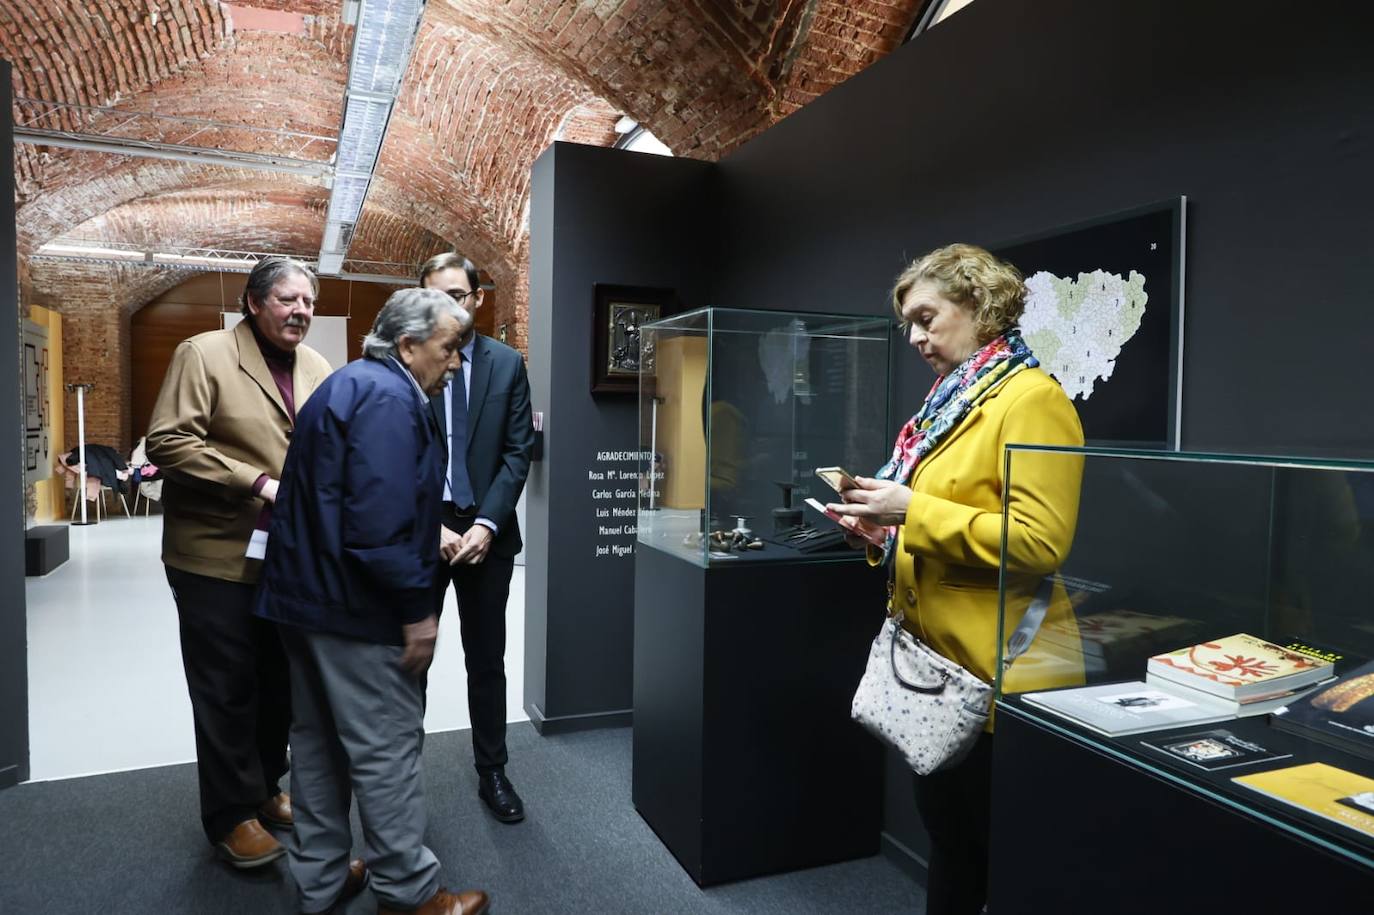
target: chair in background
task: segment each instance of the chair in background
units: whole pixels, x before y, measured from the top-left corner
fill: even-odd
[[[80,497],[77,492],[80,482],[79,464],[74,465],[67,462],[65,454],[59,453],[55,459],[55,468],[62,475],[65,492],[70,492],[71,510],[69,521],[75,520]],[[101,484],[97,478],[87,476],[85,501],[95,503],[95,517],[99,522],[101,514]]]
[[[96,522],[108,515],[107,499],[111,493],[117,494],[127,517],[133,516],[123,492],[116,489],[101,478],[87,474],[85,500],[96,503]],[[63,473],[64,489],[72,489],[72,506],[69,521],[75,520],[80,496],[76,491],[79,486],[81,464],[68,462],[69,453],[59,454],[56,459],[56,466]]]
[[[142,436],[137,442],[130,456],[129,465],[139,482],[134,491],[135,498],[134,511],[136,515],[140,498],[144,500],[145,518],[149,515],[152,501],[160,501],[163,483],[160,473],[157,467],[146,460],[146,436]]]

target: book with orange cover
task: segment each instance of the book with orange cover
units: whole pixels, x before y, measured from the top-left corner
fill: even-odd
[[[1149,674],[1207,693],[1238,701],[1257,696],[1291,690],[1328,679],[1333,675],[1334,667],[1329,661],[1291,650],[1247,634],[1241,633],[1154,656],[1148,660],[1147,670]]]
[[[1374,837],[1374,780],[1321,762],[1306,764],[1235,777],[1232,781],[1276,800],[1345,826],[1370,837]]]

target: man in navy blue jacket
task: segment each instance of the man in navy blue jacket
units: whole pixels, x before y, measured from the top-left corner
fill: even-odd
[[[423,708],[422,678],[432,659],[437,633],[432,594],[440,560],[440,511],[447,452],[427,403],[459,367],[459,352],[472,332],[472,317],[446,294],[411,288],[391,295],[364,342],[365,357],[332,374],[317,390],[298,415],[277,493],[258,599],[257,615],[278,622],[290,666],[294,718],[290,733],[295,834],[288,856],[303,912],[330,912],[361,890],[364,880],[350,879],[349,793],[357,795],[378,912],[417,911],[427,915],[474,915],[488,910],[485,892],[449,893],[439,886],[439,862],[423,842],[426,817],[420,774]]]

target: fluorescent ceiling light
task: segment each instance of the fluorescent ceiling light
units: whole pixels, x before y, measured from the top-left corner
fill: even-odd
[[[400,85],[410,61],[426,0],[362,0],[356,18],[344,104],[344,114],[334,157],[335,173],[326,215],[326,226],[319,257],[319,271],[334,276],[341,272],[342,264],[361,213]],[[353,14],[345,5],[345,18]]]
[[[336,222],[330,222],[326,224],[323,239],[322,250],[331,251],[339,251],[342,231],[342,225]]]
[[[349,92],[364,92],[394,96],[409,60],[411,45],[418,30],[424,0],[364,0],[356,31],[350,69]]]
[[[331,253],[321,252],[318,261],[318,273],[322,275],[336,275],[341,272],[344,258],[344,255],[340,253]]]
[[[251,270],[257,263],[257,259],[212,257],[203,256],[170,254],[153,252],[151,256],[152,263],[173,266],[197,266],[236,270],[242,269]]]
[[[367,174],[373,171],[385,133],[392,106],[390,102],[352,96],[347,99],[345,115],[336,150],[335,164],[338,171]]]
[[[257,258],[239,258],[180,254],[154,251],[148,252],[124,248],[56,243],[49,243],[40,247],[36,254],[72,259],[112,261],[122,261],[161,266],[222,269],[235,271],[252,269],[257,263]]]
[[[142,251],[81,245],[72,245],[56,243],[49,243],[40,247],[38,253],[43,254],[98,257],[113,259],[135,260],[140,261],[145,259],[146,253]]]
[[[616,123],[614,127],[614,132],[621,135],[629,133],[639,126],[637,121],[628,116],[622,116]]]
[[[370,180],[370,175],[352,175],[338,174],[336,178],[327,214],[327,221],[351,224],[356,223],[364,201]]]

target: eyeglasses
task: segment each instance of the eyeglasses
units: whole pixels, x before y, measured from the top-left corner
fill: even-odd
[[[463,291],[454,289],[447,292],[455,301],[461,305],[470,296],[475,295],[475,291]]]

